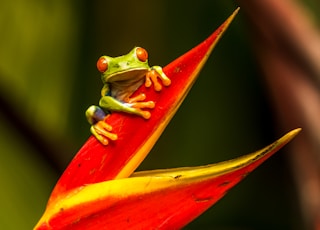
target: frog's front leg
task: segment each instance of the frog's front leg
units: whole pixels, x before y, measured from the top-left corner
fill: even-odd
[[[145,84],[146,87],[150,87],[152,84],[153,83],[156,91],[160,91],[162,89],[162,85],[158,82],[157,78],[160,78],[162,82],[163,85],[168,86],[171,84],[171,80],[167,77],[165,73],[163,72],[162,67],[158,66],[152,66],[150,70],[146,75]]]
[[[146,108],[152,109],[155,105],[153,101],[142,101],[147,97],[143,94],[139,94],[138,96],[131,98],[129,98],[125,99],[125,102],[122,102],[110,96],[104,96],[100,99],[99,104],[101,107],[107,110],[111,111],[115,111],[124,112],[137,115],[142,117],[146,119],[149,119],[151,115],[149,111],[145,111],[141,109]]]
[[[113,140],[117,140],[117,135],[111,132],[112,130],[112,126],[106,123],[106,121],[105,121],[109,115],[104,114],[106,113],[99,107],[93,105],[88,108],[86,112],[86,116],[88,121],[91,125],[90,131],[102,144],[107,145],[109,141],[108,140],[108,139]]]

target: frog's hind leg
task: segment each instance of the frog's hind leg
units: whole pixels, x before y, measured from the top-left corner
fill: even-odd
[[[109,143],[108,139],[112,140],[116,140],[118,138],[116,134],[112,133],[112,126],[106,123],[105,121],[109,115],[104,114],[106,113],[99,107],[93,105],[88,108],[86,112],[86,116],[88,121],[91,125],[90,131],[102,144],[106,145]]]
[[[104,121],[100,121],[95,124],[91,126],[90,130],[93,135],[103,144],[106,145],[109,143],[108,139],[112,140],[113,141],[117,140],[118,138],[117,134],[112,133],[112,126],[111,126]],[[109,116],[108,114],[107,116]]]
[[[98,121],[102,121],[107,116],[105,112],[99,107],[94,105],[91,105],[86,111],[86,117],[89,123],[92,125],[98,122]]]

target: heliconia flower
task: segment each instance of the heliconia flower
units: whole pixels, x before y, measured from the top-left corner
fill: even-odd
[[[183,101],[196,79],[198,74],[214,47],[234,18],[239,9],[237,9],[222,25],[203,42],[166,66],[163,70],[171,81],[171,85],[158,92],[151,88],[147,88],[143,85],[137,90],[137,94],[142,92],[147,96],[146,100],[155,101],[155,108],[151,110],[151,118],[147,120],[137,116],[114,112],[107,118],[108,123],[113,126],[113,132],[117,133],[118,139],[105,146],[91,136],[71,162],[55,186],[48,202],[45,212],[34,229],[38,230],[55,229],[145,229],[177,229],[183,227],[210,207],[218,200],[225,195],[227,191],[294,137],[300,129],[293,130],[272,144],[257,152],[230,161],[204,166],[139,172],[133,173],[149,152]]]

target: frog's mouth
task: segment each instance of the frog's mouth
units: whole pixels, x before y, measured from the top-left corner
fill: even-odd
[[[121,71],[113,73],[103,80],[104,82],[115,83],[115,82],[120,83],[120,82],[128,84],[132,84],[133,82],[137,82],[141,80],[145,75],[148,71],[148,69],[144,68],[140,68],[142,69],[137,69]]]

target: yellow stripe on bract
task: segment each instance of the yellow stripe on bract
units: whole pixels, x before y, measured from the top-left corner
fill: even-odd
[[[282,137],[270,145],[256,152],[231,160],[215,164],[205,166],[177,168],[175,169],[155,170],[135,173],[132,177],[98,183],[85,186],[80,190],[73,194],[69,194],[65,199],[55,205],[54,212],[58,212],[62,208],[65,210],[86,203],[97,201],[101,199],[108,198],[117,197],[124,199],[129,196],[133,196],[137,194],[145,194],[175,186],[181,186],[192,183],[198,183],[208,179],[212,179],[221,175],[232,172],[249,165],[257,161],[286,144],[299,133],[301,129],[295,129]],[[110,201],[107,205],[112,205]],[[179,177],[179,181],[175,179]]]
[[[62,210],[67,211],[68,209],[81,208],[81,205],[88,204],[103,200],[108,198],[108,202],[105,207],[112,205],[112,200],[125,199],[127,197],[139,194],[147,194],[152,192],[174,187],[179,186],[189,185],[202,182],[202,181],[215,178],[221,175],[235,171],[254,163],[264,157],[285,145],[299,133],[302,129],[295,129],[282,137],[270,145],[256,152],[231,160],[211,165],[194,167],[186,167],[171,169],[154,170],[135,173],[131,177],[87,185],[71,191],[48,208],[36,227],[41,224],[48,221]],[[94,205],[92,210],[81,210],[82,215],[86,212],[94,212],[99,210],[94,210]]]

